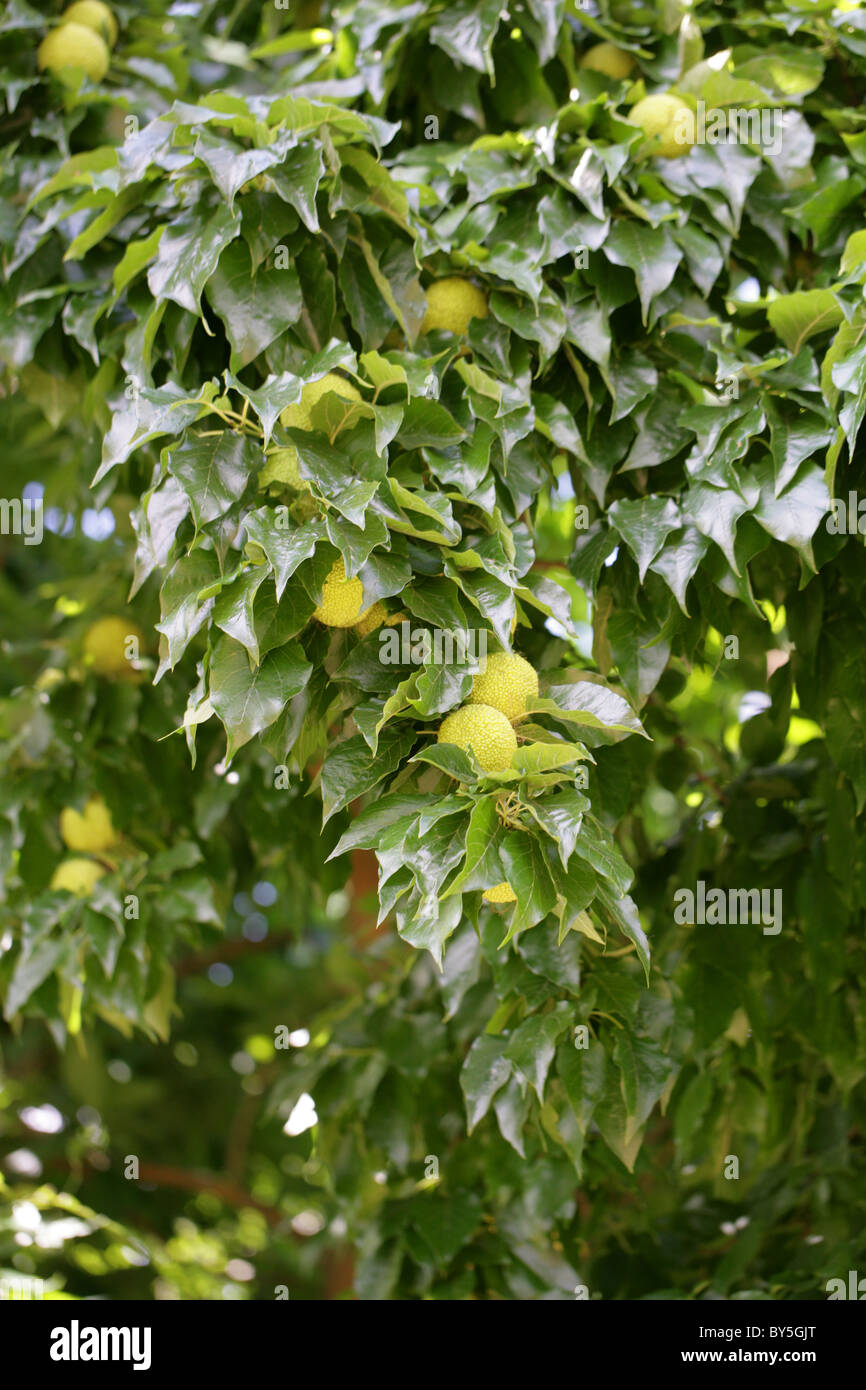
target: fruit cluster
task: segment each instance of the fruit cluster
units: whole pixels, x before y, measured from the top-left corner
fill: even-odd
[[[425,314],[420,332],[442,331],[463,337],[472,318],[485,318],[488,310],[486,296],[475,284],[461,277],[450,276],[435,280],[427,289]],[[339,373],[329,372],[321,378],[305,384],[299,401],[286,407],[279,416],[283,427],[311,432],[325,422],[326,398],[332,392],[348,403],[361,402],[362,398],[356,387]],[[283,445],[270,452],[258,480],[261,489],[284,485],[297,492],[310,492],[309,481],[300,474],[297,449],[292,445]],[[343,622],[331,625],[349,626]]]
[[[106,870],[95,858],[83,858],[82,854],[101,855],[115,846],[119,837],[114,827],[109,809],[101,798],[92,796],[80,813],[73,807],[65,807],[60,816],[60,833],[65,846],[77,854],[64,859],[57,867],[50,884],[51,890],[68,892],[79,897],[87,897]]]
[[[347,578],[343,558],[334,563],[325,580],[321,600],[314,613],[316,620],[329,627],[352,628],[364,637],[383,624],[399,621],[401,615],[388,616],[386,608],[378,601],[362,612],[363,586],[357,575]],[[433,282],[428,289],[426,311],[420,332],[442,331],[463,337],[472,318],[487,316],[487,301],[482,291],[473,283],[460,277],[445,277]],[[305,384],[299,401],[286,407],[280,415],[280,424],[289,429],[312,431],[327,424],[328,398],[332,393],[350,405],[363,402],[358,389],[339,373],[329,372],[321,378]],[[310,493],[310,482],[300,473],[298,452],[294,445],[283,445],[269,453],[258,480],[260,488],[287,487],[298,493]]]
[[[674,159],[686,156],[695,142],[695,119],[693,109],[679,97],[669,92],[662,92],[643,97],[630,108],[628,119],[642,130],[645,137],[639,152],[641,156]],[[583,70],[595,72],[616,81],[625,81],[633,75],[636,64],[632,55],[608,41],[592,46],[581,58],[580,65]]]
[[[56,27],[47,34],[37,51],[37,64],[40,71],[82,70],[95,83],[105,78],[110,62],[110,50],[117,40],[118,27],[111,9],[100,0],[77,0],[63,12]]]
[[[466,704],[446,717],[439,729],[437,742],[453,745],[473,754],[480,767],[486,772],[503,771],[510,767],[518,745],[513,725],[527,714],[527,700],[538,697],[539,686],[537,672],[522,656],[513,653],[497,652],[488,657],[483,671],[476,675]],[[515,902],[516,896],[507,881],[487,889],[482,896],[490,903]]]

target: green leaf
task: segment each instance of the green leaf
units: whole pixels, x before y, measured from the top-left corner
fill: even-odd
[[[397,771],[404,759],[408,757],[416,742],[416,734],[385,727],[379,740],[375,759],[371,758],[369,746],[361,736],[353,736],[337,744],[327,755],[322,770],[322,796],[324,821],[329,820],[335,813]]]
[[[477,1194],[456,1192],[446,1195],[424,1194],[413,1201],[413,1224],[429,1245],[440,1268],[446,1266],[468,1242],[481,1221],[483,1206]]]
[[[148,273],[148,286],[157,303],[168,298],[197,316],[200,312],[200,296],[207,282],[215,272],[223,250],[239,234],[241,222],[240,214],[223,203],[210,215],[190,213],[181,216],[166,226],[160,240],[157,255]]]
[[[192,514],[197,530],[220,518],[234,506],[246,488],[250,475],[261,464],[261,452],[251,438],[226,430],[216,435],[190,437],[182,444],[167,450],[168,469],[189,496]]]
[[[629,703],[622,695],[603,684],[579,680],[572,683],[550,685],[547,698],[532,699],[528,707],[534,713],[554,713],[569,723],[585,729],[613,733],[636,733],[648,737]]]
[[[481,1034],[472,1044],[463,1064],[460,1074],[460,1084],[464,1095],[467,1114],[467,1128],[470,1134],[487,1112],[495,1094],[507,1083],[512,1071],[512,1063],[504,1056],[505,1040],[500,1036]]]
[[[603,881],[599,886],[599,895],[611,916],[624,935],[635,944],[638,958],[642,966],[648,984],[650,975],[650,952],[648,940],[641,926],[636,905],[629,896],[617,897]]]
[[[777,296],[767,307],[767,314],[771,327],[791,351],[796,354],[804,343],[817,334],[838,326],[843,318],[842,310],[834,292],[827,289],[816,289]]]
[[[227,637],[221,637],[215,645],[210,668],[209,693],[211,704],[226,730],[227,740],[226,761],[230,761],[238,749],[276,721],[289,701],[307,685],[313,670],[298,643],[292,643],[266,656],[259,667],[251,670],[249,657],[243,646]]]
[[[430,37],[458,66],[467,65],[493,78],[492,45],[502,19],[502,6],[499,0],[483,0],[479,3],[463,0],[440,12],[430,31]]]
[[[571,1006],[567,1004],[559,1004],[553,1013],[532,1016],[519,1025],[509,1038],[504,1055],[525,1078],[534,1089],[539,1100],[543,1100],[544,1089],[549,1068],[556,1051],[556,1044],[572,1022]]]
[[[762,489],[754,514],[756,519],[766,531],[776,539],[795,547],[811,570],[815,568],[811,541],[822,520],[829,512],[830,500],[822,470],[814,465],[804,464],[793,481],[780,495],[776,495],[771,463],[767,462],[751,472],[752,480]]]
[[[298,320],[303,308],[303,301],[297,272],[293,265],[283,268],[259,268],[253,275],[249,249],[240,239],[227,247],[220,258],[219,264],[207,287],[208,297],[222,320],[233,350],[231,362],[232,372],[241,370]]]
[[[682,252],[665,227],[653,228],[622,219],[615,222],[602,248],[607,259],[616,265],[630,268],[635,274],[640,299],[643,322],[648,323],[652,303],[670,284],[682,259]]]
[[[621,1088],[632,1132],[636,1132],[646,1121],[678,1069],[676,1063],[653,1041],[635,1036],[627,1030],[618,1030],[613,1041],[613,1058],[621,1073]]]
[[[643,584],[648,567],[660,552],[669,534],[681,526],[680,509],[670,498],[649,497],[635,500],[619,499],[610,508],[608,513],[610,521],[628,546],[638,564],[640,582]]]
[[[7,988],[3,1015],[7,1022],[16,1016],[39,987],[62,963],[72,948],[72,939],[66,935],[49,935],[50,928],[26,934]]]
[[[248,541],[261,548],[274,572],[277,602],[281,600],[289,581],[301,564],[315,553],[317,543],[324,538],[324,529],[321,523],[309,522],[302,527],[287,527],[282,524],[283,516],[271,508],[263,507],[246,515],[245,522]]]
[[[311,143],[302,145],[288,152],[278,168],[269,170],[269,178],[275,190],[282,199],[293,207],[309,231],[314,233],[320,230],[315,196],[324,173],[324,163],[321,148]]]

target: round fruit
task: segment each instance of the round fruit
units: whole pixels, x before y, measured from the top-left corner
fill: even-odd
[[[485,704],[474,704],[466,706],[447,716],[439,729],[437,742],[456,745],[466,751],[471,750],[482,769],[487,772],[502,771],[510,767],[517,748],[517,740],[509,721],[501,711]]]
[[[446,277],[432,283],[426,291],[427,307],[421,330],[422,334],[435,330],[444,330],[459,336],[465,335],[470,321],[473,317],[483,318],[487,316],[487,301],[481,290],[470,281],[457,277]]]
[[[91,797],[81,813],[71,807],[64,808],[60,815],[60,834],[67,847],[72,850],[97,853],[110,849],[119,838],[113,824],[109,810],[101,797]]]
[[[387,611],[381,603],[377,601],[361,615],[360,619],[354,624],[354,629],[362,636],[366,636],[373,632],[386,621]]]
[[[298,453],[293,445],[275,451],[268,456],[258,479],[259,487],[265,487],[273,483],[281,483],[289,486],[297,491],[310,491],[310,482],[300,475]]]
[[[581,59],[579,67],[601,73],[614,79],[622,80],[629,76],[635,65],[631,55],[609,42],[602,42],[590,48]]]
[[[144,642],[143,633],[126,618],[108,617],[97,620],[88,630],[84,639],[84,661],[99,675],[115,678],[132,678],[135,674],[126,656],[126,646],[128,638],[135,638],[141,648]]]
[[[57,866],[50,884],[51,890],[63,890],[80,897],[88,896],[98,880],[104,876],[105,870],[97,863],[89,859],[67,858]]]
[[[334,563],[324,583],[321,602],[315,611],[313,616],[324,625],[343,628],[353,626],[361,615],[361,608],[363,601],[363,585],[359,577],[346,578],[345,563],[342,557]]]
[[[517,900],[516,895],[510,885],[506,881],[487,890],[482,895],[483,899],[489,903],[495,904],[508,903],[513,902]]]
[[[308,383],[303,387],[300,401],[285,407],[280,416],[283,426],[305,430],[313,430],[312,410],[328,392],[334,392],[344,400],[360,402],[362,398],[356,387],[343,377],[330,371],[321,379]]]
[[[110,48],[115,44],[118,34],[118,26],[110,8],[100,0],[78,0],[66,8],[58,21],[60,25],[76,23],[91,29],[101,36]]]
[[[657,687],[658,692],[664,699],[669,701],[675,699],[685,688],[687,681],[686,674],[674,667],[669,667],[662,676]]]
[[[646,138],[642,149],[643,153],[667,159],[679,158],[688,154],[695,141],[695,115],[691,108],[677,97],[667,94],[647,96],[630,110],[628,120],[642,130]]]
[[[93,29],[81,24],[67,23],[49,32],[37,50],[37,65],[40,71],[46,69],[57,72],[67,69],[81,69],[95,82],[101,81],[108,70],[110,60],[109,51],[103,39]]]
[[[526,703],[528,698],[538,696],[539,687],[537,672],[522,656],[501,652],[492,654],[486,658],[486,669],[475,677],[468,701],[470,705],[481,704],[491,706],[500,711],[512,722],[526,714]]]
[[[780,730],[772,715],[767,710],[747,720],[740,728],[739,746],[740,752],[753,764],[773,764],[782,754],[785,744],[785,732]]]

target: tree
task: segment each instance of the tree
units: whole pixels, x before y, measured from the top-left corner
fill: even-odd
[[[0,24],[8,51],[3,142],[2,414],[8,441],[3,527],[3,907],[5,1271],[74,1297],[574,1298],[823,1298],[826,1282],[862,1262],[865,1019],[862,1004],[866,752],[859,486],[866,387],[861,93],[866,47],[859,10],[774,0],[764,13],[742,5],[602,4],[598,14],[559,0],[495,7],[213,3],[114,7],[120,30],[106,77],[36,69],[46,18],[14,0]],[[480,686],[485,653],[519,654],[522,663]]]

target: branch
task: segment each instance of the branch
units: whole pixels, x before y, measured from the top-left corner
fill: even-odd
[[[176,975],[180,977],[203,972],[212,964],[230,960],[253,953],[272,951],[297,941],[297,932],[284,932],[267,937],[260,941],[250,941],[244,938],[231,938],[212,948],[193,954],[178,961],[174,967]]]
[[[270,1225],[277,1226],[288,1219],[285,1213],[272,1205],[258,1201],[240,1185],[231,1179],[208,1173],[202,1174],[164,1164],[141,1163],[139,1167],[139,1181],[166,1187],[198,1193],[205,1192],[218,1196],[230,1205],[240,1208],[249,1207],[262,1213]]]

